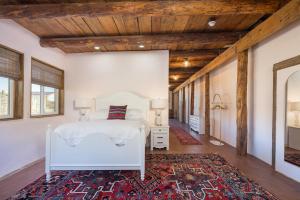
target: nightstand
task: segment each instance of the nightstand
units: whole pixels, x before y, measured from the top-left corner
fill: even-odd
[[[167,148],[165,149],[169,150],[169,126],[151,126],[151,150],[153,150],[153,148]]]

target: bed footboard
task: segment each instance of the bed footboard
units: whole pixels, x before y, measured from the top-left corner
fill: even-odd
[[[46,179],[48,182],[51,178],[51,170],[139,170],[141,180],[144,180],[145,174],[145,146],[146,142],[145,133],[145,128],[140,128],[139,134],[134,138],[127,141],[126,145],[122,146],[118,146],[111,141],[108,137],[102,134],[92,134],[83,139],[79,145],[74,147],[68,146],[63,139],[53,132],[53,129],[49,124],[46,133],[45,169]]]

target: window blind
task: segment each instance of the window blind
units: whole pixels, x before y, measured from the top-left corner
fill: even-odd
[[[32,83],[41,85],[46,86],[53,87],[59,89],[63,89],[64,85],[64,71],[51,66],[37,60],[33,59],[32,60],[32,71],[31,75]]]
[[[15,52],[5,48],[1,47],[0,48],[0,76],[2,76],[17,80],[21,78],[21,55]]]

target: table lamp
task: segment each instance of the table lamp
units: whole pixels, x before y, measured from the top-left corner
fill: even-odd
[[[92,103],[90,99],[79,98],[75,100],[75,103],[74,107],[79,110],[79,116],[80,114],[79,121],[89,120],[88,119],[87,114],[88,110],[92,107]]]
[[[155,120],[155,124],[156,126],[160,126],[162,125],[161,118],[161,110],[163,110],[166,106],[166,101],[163,99],[154,99],[152,100],[151,101],[151,108],[155,110],[155,116],[156,116]]]
[[[300,106],[300,102],[290,102],[290,111],[294,113],[295,113],[294,121],[294,125],[297,127],[300,127],[299,118]]]

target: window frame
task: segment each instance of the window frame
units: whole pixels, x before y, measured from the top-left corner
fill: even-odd
[[[36,84],[38,83],[33,83],[31,77],[30,79],[30,118],[41,118],[48,117],[63,116],[64,114],[64,85],[62,89],[51,87],[51,86]],[[43,107],[44,101],[44,90],[42,93],[42,89],[41,89],[40,93],[41,97],[40,102],[41,100],[41,109],[40,107],[41,113],[36,115],[35,114],[33,115],[31,111],[32,103],[32,84],[38,85],[42,88],[46,87],[52,88],[56,89],[56,103],[57,111],[53,113],[41,114],[44,113],[44,105]],[[31,57],[31,63],[33,59],[34,60],[42,63],[59,70],[63,72],[63,81],[64,79],[64,70],[61,69],[45,62],[40,60],[33,57]],[[32,66],[31,68],[31,75],[32,73]]]
[[[8,78],[9,80],[9,89],[10,93],[9,98],[9,102],[10,106],[9,107],[10,113],[6,117],[2,116],[0,118],[0,122],[3,121],[7,121],[14,120],[23,119],[24,113],[24,53],[21,52],[13,49],[4,45],[0,44],[0,48],[4,48],[5,49],[16,53],[20,55],[20,76],[18,79],[14,79],[9,77],[3,76],[0,75],[1,77]]]

